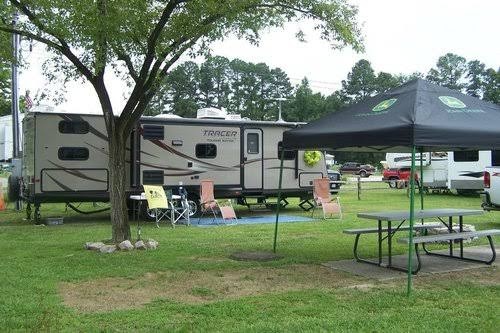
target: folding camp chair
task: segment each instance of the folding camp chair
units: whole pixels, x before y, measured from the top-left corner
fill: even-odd
[[[230,200],[224,200],[222,201],[218,201],[217,204],[218,204],[218,208],[222,216],[222,219],[223,223],[229,222],[226,224],[236,224],[237,222],[237,218],[234,209]]]
[[[199,222],[203,216],[206,212],[210,212],[213,214],[214,222],[217,218],[218,204],[214,197],[214,185],[213,180],[207,179],[200,182],[200,201],[201,213],[199,218]]]
[[[175,225],[180,219],[184,219],[187,225],[190,225],[190,206],[187,199],[187,194],[181,193],[178,195],[174,195],[170,189],[165,192],[169,202],[169,208],[171,211],[171,216],[170,218],[173,225]]]
[[[338,214],[340,219],[342,219],[342,212],[340,202],[338,197],[332,199],[330,192],[330,182],[329,178],[322,178],[318,179],[313,179],[313,188],[314,206],[312,210],[312,216],[314,216],[314,212],[317,206],[321,206],[323,211],[323,219],[326,219],[327,214],[330,214],[330,218],[332,218],[334,214]]]
[[[148,209],[153,211],[153,214],[155,218],[155,222],[157,227],[159,227],[159,223],[164,217],[168,218],[173,226],[175,222],[173,222],[172,215],[172,210],[164,190],[162,186],[150,185],[143,185],[146,199],[148,204]]]

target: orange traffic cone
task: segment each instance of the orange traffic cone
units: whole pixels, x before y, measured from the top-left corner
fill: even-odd
[[[3,193],[0,189],[0,211],[4,211],[6,209],[6,205],[4,199]]]

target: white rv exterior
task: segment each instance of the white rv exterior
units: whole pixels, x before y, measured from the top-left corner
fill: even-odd
[[[448,172],[448,162],[447,153],[422,153],[423,179],[423,186],[427,188],[436,189],[440,189],[447,188]],[[411,154],[405,153],[386,153],[386,163],[389,168],[394,168],[411,167]],[[420,153],[416,153],[416,165],[419,170],[421,154]],[[420,172],[417,176],[420,177]]]
[[[108,167],[108,146],[104,122],[102,116],[96,115],[82,115],[32,112],[27,115],[23,122],[24,141],[22,174],[23,188],[23,197],[26,201],[37,204],[44,202],[99,201],[108,199],[109,172]]]
[[[13,149],[13,145],[12,122],[12,115],[7,115],[0,117],[0,162],[4,162],[12,160]],[[21,129],[21,122],[24,118],[24,114],[20,112],[19,117],[20,124],[19,126],[20,130],[19,133],[22,133]],[[22,134],[20,136],[20,147],[22,147]]]
[[[297,123],[285,123],[237,120],[197,119],[154,117],[143,117],[125,144],[128,152],[127,162],[130,166],[126,180],[131,194],[141,192],[143,184],[157,184],[169,188],[177,188],[181,182],[193,200],[198,198],[200,179],[214,179],[216,197],[243,198],[250,196],[271,197],[277,195],[280,163],[278,147],[284,131],[297,127]],[[34,112],[24,119],[24,130],[23,199],[36,205],[45,202],[105,201],[109,198],[108,144],[103,116],[97,115],[67,114]],[[312,179],[327,176],[324,158],[314,167],[306,166],[303,160],[303,152],[285,152],[283,179],[284,197],[308,197],[312,190]]]
[[[465,190],[471,190],[478,191],[483,189],[483,180],[484,170],[486,166],[490,166],[492,162],[492,151],[474,151],[448,152],[448,180],[447,185],[449,189],[457,189],[458,191]]]
[[[445,152],[423,153],[423,183],[424,187],[433,188],[446,188],[460,192],[481,190],[483,186],[483,171],[486,166],[491,165],[492,157],[492,151],[479,151],[467,150],[469,151]],[[411,164],[411,154],[405,153],[387,153],[386,158],[389,167],[395,168],[402,167],[409,167]],[[420,154],[416,155],[416,165],[420,166]]]

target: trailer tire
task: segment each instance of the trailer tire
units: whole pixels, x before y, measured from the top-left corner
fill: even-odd
[[[199,197],[197,194],[189,193],[187,198],[190,209],[190,217],[196,217],[200,216],[201,212],[200,198]]]
[[[20,199],[20,188],[19,177],[14,176],[10,175],[8,179],[8,187],[7,196],[8,196],[7,200],[13,202],[11,201],[16,201]]]
[[[139,213],[142,218],[149,221],[155,221],[155,215],[153,210],[149,209],[147,202],[146,201],[142,203],[140,207],[140,211]]]

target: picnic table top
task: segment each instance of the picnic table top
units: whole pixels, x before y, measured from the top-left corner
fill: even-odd
[[[482,210],[464,209],[448,208],[444,208],[440,209],[435,209],[415,210],[414,215],[414,219],[421,219],[439,217],[466,216],[471,215],[480,215],[485,212]],[[409,210],[399,210],[397,211],[383,211],[373,212],[359,213],[356,215],[360,218],[372,219],[377,220],[385,221],[410,220],[410,214]]]

